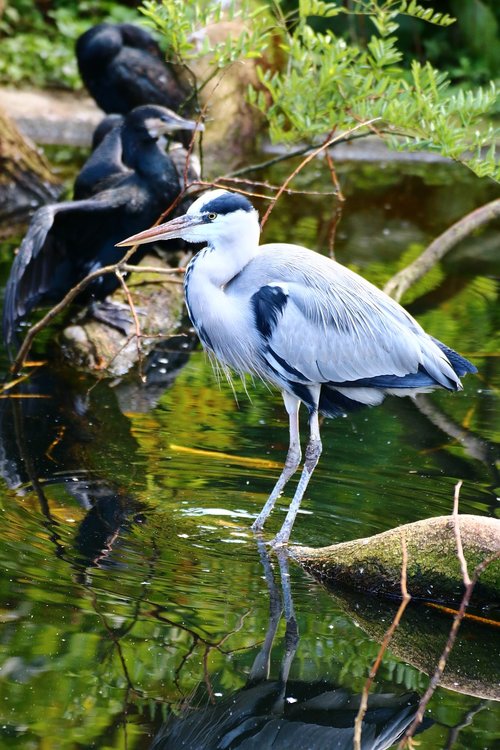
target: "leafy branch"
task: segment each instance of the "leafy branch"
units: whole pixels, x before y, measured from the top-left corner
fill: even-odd
[[[258,86],[248,88],[248,99],[265,117],[272,141],[288,145],[323,143],[328,133],[347,131],[358,122],[374,118],[381,119],[379,134],[392,149],[410,151],[433,151],[463,164],[480,176],[500,179],[494,144],[500,132],[485,120],[493,111],[498,96],[494,83],[475,90],[452,92],[448,73],[436,69],[428,62],[412,61],[409,71],[402,67],[402,51],[398,37],[400,16],[408,16],[446,29],[455,20],[448,15],[423,6],[412,0],[355,0],[347,7],[321,0],[299,0],[297,10],[286,16],[280,0],[270,3],[244,1],[237,10],[232,4],[224,13],[219,3],[207,6],[195,0],[146,0],[141,10],[151,24],[164,35],[167,44],[187,66],[197,58],[211,54],[213,75],[238,60],[258,59]],[[366,45],[350,42],[334,29],[339,14],[368,17],[375,29]],[[203,28],[222,21],[239,23],[239,33],[234,29],[221,41],[212,41]],[[318,32],[310,25],[313,17],[327,23],[328,31]]]

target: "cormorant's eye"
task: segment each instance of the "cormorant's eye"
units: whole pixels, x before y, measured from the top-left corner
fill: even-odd
[[[208,213],[208,218],[210,221],[214,221],[217,217],[217,213],[213,212],[209,212],[211,213]]]

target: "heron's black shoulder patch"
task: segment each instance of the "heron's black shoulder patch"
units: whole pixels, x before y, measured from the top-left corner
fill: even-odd
[[[207,212],[221,214],[225,215],[240,210],[250,212],[254,210],[254,209],[250,201],[242,195],[234,193],[225,193],[214,198],[203,206],[203,212]]]
[[[257,328],[264,338],[270,338],[278,322],[278,317],[283,311],[287,303],[287,296],[281,287],[277,286],[266,285],[262,287],[252,296],[251,301],[255,317],[255,322]]]

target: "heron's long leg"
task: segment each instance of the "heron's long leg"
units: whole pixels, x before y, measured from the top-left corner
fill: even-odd
[[[272,546],[278,546],[288,543],[292,527],[302,499],[309,481],[321,455],[322,447],[319,428],[318,411],[314,410],[310,415],[309,421],[310,433],[303,470],[294,496],[291,502],[284,522],[280,530],[272,542]]]
[[[300,403],[299,399],[287,393],[283,392],[283,398],[289,417],[289,426],[290,438],[289,447],[283,470],[279,478],[262,510],[252,525],[253,530],[261,530],[266,520],[270,514],[277,500],[281,494],[287,482],[295,472],[299,465],[301,460],[301,454],[299,428],[298,418]]]

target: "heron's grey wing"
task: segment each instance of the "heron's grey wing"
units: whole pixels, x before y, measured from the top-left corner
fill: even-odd
[[[281,290],[283,297],[280,307],[268,321],[267,330],[261,331],[266,340],[268,357],[271,366],[290,377],[302,375],[305,382],[332,383],[342,386],[361,380],[360,386],[371,385],[368,380],[385,376],[400,378],[424,368],[437,382],[449,387],[449,381],[456,383],[458,379],[445,355],[412,317],[397,303],[364,279],[343,266],[304,248],[291,245],[268,245],[255,262],[255,272],[260,265],[261,278],[266,277],[268,289]],[[261,275],[267,261],[268,267],[265,275]],[[256,296],[263,295],[263,286]]]
[[[6,345],[13,343],[15,328],[19,321],[30,312],[50,289],[56,267],[71,251],[70,243],[62,239],[55,230],[60,219],[70,222],[84,212],[86,225],[93,221],[89,214],[89,210],[96,213],[112,211],[121,203],[120,191],[106,191],[93,198],[79,201],[71,201],[45,206],[36,211],[32,218],[26,234],[14,259],[6,286],[3,313],[3,334]]]

